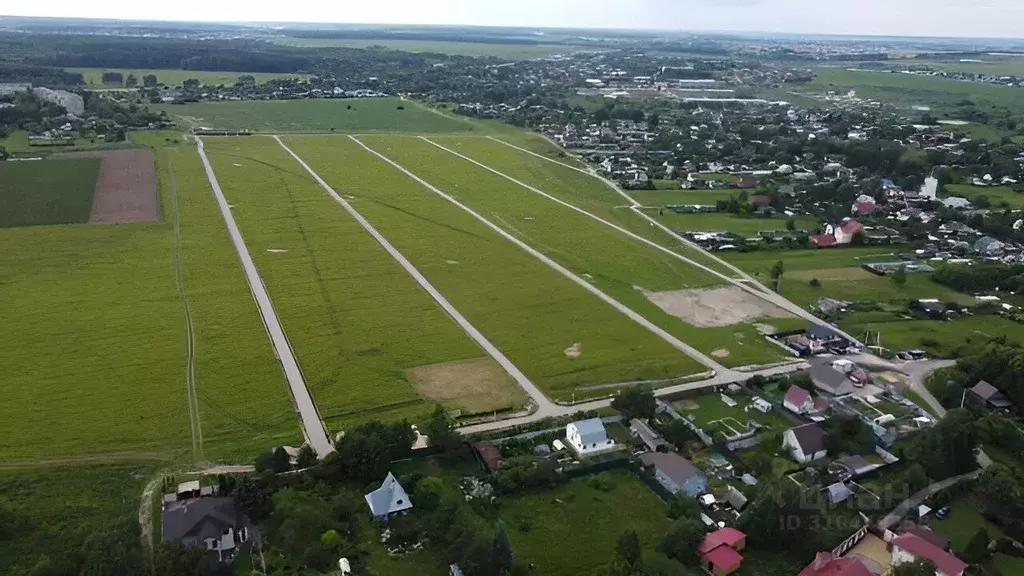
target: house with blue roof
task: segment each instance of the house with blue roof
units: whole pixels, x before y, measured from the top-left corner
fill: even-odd
[[[578,455],[582,456],[615,448],[615,441],[609,438],[600,417],[569,423],[566,427],[566,439]]]
[[[413,507],[407,493],[392,473],[389,472],[381,487],[365,495],[365,499],[372,515],[379,522],[387,522],[392,516],[403,513]]]

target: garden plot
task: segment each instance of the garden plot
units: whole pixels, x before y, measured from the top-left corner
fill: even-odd
[[[273,139],[262,137],[210,139],[206,148],[225,194],[293,347],[319,411],[330,426],[341,427],[369,419],[424,418],[434,402],[450,402],[452,394],[436,398],[421,397],[405,373],[408,369],[482,357],[484,352],[470,339],[360,225],[334,202]],[[507,408],[504,392],[493,409]],[[442,384],[446,391],[453,383]]]
[[[568,400],[578,386],[676,377],[702,372],[705,368],[514,245],[466,213],[344,137],[288,137],[285,142],[360,212],[478,329],[549,395]],[[447,156],[441,159],[452,168],[460,167]],[[344,213],[341,207],[334,204],[334,212]]]
[[[160,213],[157,191],[157,184],[153,151],[145,148],[70,153],[54,155],[53,158],[99,158],[100,168],[89,219],[89,223],[125,223],[154,221],[159,219]]]
[[[676,401],[671,404],[682,416],[689,419],[717,439],[730,440],[736,437],[764,430],[780,432],[791,426],[790,420],[773,409],[767,412],[763,412],[754,406],[753,398],[745,393],[726,392],[725,394],[708,394]],[[751,427],[751,421],[757,425]]]
[[[783,358],[778,348],[764,341],[753,326],[701,329],[686,321],[665,312],[646,297],[640,290],[655,292],[708,287],[722,284],[723,280],[684,261],[518,185],[417,138],[393,137],[362,137],[362,141],[433,185],[450,194],[495,224],[560,264],[608,295],[674,336],[706,354],[723,349],[729,353],[720,357],[727,365],[734,366],[774,362]]]
[[[42,225],[83,223],[88,222],[99,171],[99,160],[86,158],[79,159],[0,162],[0,228]]]

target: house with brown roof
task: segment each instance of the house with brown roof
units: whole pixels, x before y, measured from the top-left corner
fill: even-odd
[[[913,563],[923,559],[932,563],[936,569],[936,576],[962,576],[968,565],[957,557],[923,538],[912,533],[904,533],[893,540],[891,547],[892,560],[891,564],[895,567],[905,563]]]
[[[993,385],[983,380],[982,380],[969,389],[970,395],[975,404],[988,411],[997,411],[1008,410],[1014,405],[1008,398]]]
[[[827,453],[825,445],[826,432],[817,424],[811,423],[786,430],[783,434],[783,447],[788,449],[793,459],[800,463],[806,463],[826,457]]]
[[[501,468],[504,463],[500,450],[492,443],[485,441],[479,441],[471,445],[489,471],[493,471]]]
[[[716,576],[727,576],[739,570],[742,563],[743,557],[740,553],[744,550],[747,537],[745,533],[730,527],[725,527],[705,535],[698,547],[697,552],[701,559],[702,566],[707,573]]]

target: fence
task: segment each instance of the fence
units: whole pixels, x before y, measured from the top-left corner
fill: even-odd
[[[667,403],[660,399],[657,401],[659,411],[667,414],[673,418],[683,423],[700,438],[702,442],[709,446],[714,444],[714,440],[702,429],[687,419],[682,416],[677,412]]]
[[[862,512],[860,515],[864,523],[862,527],[842,542],[835,548],[831,551],[833,556],[842,556],[863,539],[868,532],[869,524],[869,520]]]

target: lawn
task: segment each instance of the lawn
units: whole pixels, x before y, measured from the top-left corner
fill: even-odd
[[[581,48],[573,46],[537,44],[505,44],[499,43],[411,40],[385,38],[373,39],[310,38],[278,37],[273,40],[277,43],[302,47],[359,48],[382,47],[392,50],[432,53],[477,57],[495,57],[512,60],[520,60],[540,58],[558,54],[568,54]]]
[[[685,375],[703,371],[696,363],[451,204],[370,154],[349,139],[338,137],[291,137],[285,141],[342,195],[351,198],[354,206],[415,265],[446,298],[517,366],[549,394],[568,399],[576,386]],[[579,357],[570,357],[565,350],[579,343]],[[440,169],[454,162],[442,157]]]
[[[733,190],[686,190],[679,188],[679,181],[672,181],[677,185],[672,188],[661,188],[654,190],[633,190],[628,192],[630,196],[645,206],[656,207],[674,205],[701,205],[714,206],[720,200],[727,200],[737,193]]]
[[[997,186],[983,187],[966,184],[947,184],[945,187],[945,192],[947,196],[957,196],[971,199],[980,196],[987,196],[992,207],[996,208],[1000,207],[1004,203],[1015,209],[1024,208],[1024,193],[1017,192],[1008,186]]]
[[[932,529],[947,536],[950,540],[951,548],[954,553],[961,553],[968,544],[979,528],[983,527],[987,529],[990,538],[994,539],[1004,536],[1003,531],[996,525],[986,520],[981,514],[975,505],[961,499],[956,501],[951,505],[949,516],[943,520],[935,519],[932,523]],[[998,553],[992,556],[991,562],[1003,574],[1019,574],[1024,573],[1024,558],[1016,558]]]
[[[642,549],[650,552],[661,541],[670,523],[664,503],[629,471],[615,471],[575,480],[552,490],[501,501],[502,515],[516,557],[535,565],[532,575],[543,576],[604,573],[615,557],[617,542],[624,531],[633,530],[638,533]],[[596,489],[598,482],[605,483],[609,490]]]
[[[41,144],[30,142],[27,131],[15,130],[5,138],[0,138],[0,146],[6,149],[8,153],[18,156],[31,157],[45,156],[54,153],[60,153],[78,151],[130,147],[131,142],[108,142],[86,138],[76,138],[71,145],[66,145]]]
[[[70,558],[79,553],[87,553],[83,545],[91,535],[103,538],[103,544],[111,545],[114,531],[128,549],[137,546],[138,523],[136,518],[141,492],[152,470],[147,465],[117,466],[36,470],[29,472],[0,472],[0,508],[9,514],[5,519],[5,538],[0,538],[0,557],[6,574],[33,574],[32,569],[42,557],[47,556],[54,560]]]
[[[274,140],[264,137],[221,139],[206,139],[209,156],[240,228],[298,358],[307,383],[323,417],[335,429],[369,420],[396,418],[422,419],[432,408],[432,399],[423,399],[405,373],[408,369],[486,356],[358,223],[336,204]],[[508,408],[505,388],[496,390],[494,409]],[[458,396],[448,397],[449,407],[460,408]]]
[[[725,231],[745,236],[757,236],[760,231],[785,231],[788,218],[784,217],[761,218],[755,217],[742,217],[729,213],[682,214],[668,210],[664,210],[659,214],[652,214],[656,219],[669,228],[677,232],[692,232]],[[800,215],[793,218],[796,230],[811,231],[817,229],[821,223],[816,217],[808,215]]]
[[[167,104],[151,106],[154,111],[161,111],[182,118],[187,125],[234,130],[250,130],[264,132],[336,132],[348,133],[381,132],[435,133],[444,132],[465,132],[480,128],[470,120],[443,115],[411,101],[403,101],[396,98],[369,98],[365,99],[320,99],[265,101],[204,102],[180,105]]]
[[[908,248],[900,245],[882,246],[844,247],[825,249],[792,250],[765,252],[761,251],[724,253],[721,256],[748,273],[767,276],[776,261],[781,260],[785,263],[785,271],[832,269],[858,267],[864,263],[893,261],[898,259],[897,254],[908,250]]]
[[[722,280],[683,261],[477,166],[414,137],[363,137],[367,144],[439,188],[452,194],[496,224],[667,331],[706,353],[725,348],[731,352],[723,361],[735,366],[768,362],[779,359],[779,350],[756,336],[756,331],[751,326],[742,346],[736,346],[736,334],[744,326],[698,329],[681,318],[668,314],[648,299],[644,291],[656,292],[721,285]],[[519,161],[523,154],[493,142],[478,144],[474,143],[468,155],[476,160],[544,189],[568,186],[567,182],[544,179],[530,172],[534,165]],[[578,195],[586,195],[588,189],[574,191]],[[605,187],[607,195],[615,193]],[[573,194],[563,190],[562,196]]]
[[[855,336],[861,336],[868,330],[881,333],[881,345],[894,350],[922,349],[935,357],[955,357],[959,349],[974,342],[981,342],[1005,335],[1007,340],[1024,344],[1024,326],[1003,318],[992,316],[979,316],[965,317],[946,322],[931,320],[896,320],[873,322],[865,322],[855,314],[839,323],[841,328]]]
[[[238,82],[240,76],[246,75],[253,76],[257,83],[263,83],[274,79],[297,78],[308,78],[310,74],[290,73],[263,73],[202,71],[173,69],[135,69],[109,68],[68,68],[67,71],[82,73],[84,84],[90,88],[119,88],[124,84],[103,84],[102,79],[103,72],[121,72],[126,79],[129,74],[134,74],[138,81],[138,86],[142,87],[144,75],[155,74],[159,83],[168,86],[180,86],[187,79],[199,79],[203,84],[218,85],[233,85]]]
[[[791,422],[784,416],[774,410],[764,414],[756,409],[744,410],[751,401],[751,397],[743,394],[724,393],[738,403],[735,407],[731,407],[722,401],[720,394],[707,394],[675,402],[672,406],[684,417],[691,415],[695,417],[694,423],[710,431],[707,427],[710,423],[727,418],[731,418],[739,422],[729,422],[730,426],[735,429],[740,425],[745,427],[749,419],[753,420],[765,427],[777,431],[781,431],[792,426]]]
[[[53,224],[83,223],[88,221],[100,165],[99,159],[84,158],[78,159],[13,162],[0,162],[0,204],[4,207],[0,213],[0,228]]]

